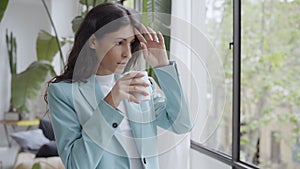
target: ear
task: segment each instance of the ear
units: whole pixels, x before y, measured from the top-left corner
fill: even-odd
[[[96,45],[97,41],[96,43],[97,39],[93,33],[92,37],[91,35],[88,41],[89,45],[89,47],[92,49],[96,49]]]

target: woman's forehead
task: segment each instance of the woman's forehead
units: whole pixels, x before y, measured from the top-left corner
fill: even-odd
[[[108,33],[106,37],[107,38],[112,38],[116,39],[117,38],[124,39],[133,38],[134,36],[134,30],[133,32],[134,27],[131,25],[125,25],[127,26],[122,26],[121,28],[114,32]]]

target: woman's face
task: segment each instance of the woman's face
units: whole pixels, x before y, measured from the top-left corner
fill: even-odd
[[[131,52],[131,46],[135,38],[132,25],[127,25],[129,26],[124,26],[115,32],[110,33],[106,34],[103,38],[99,39],[98,39],[93,35],[90,39],[90,47],[95,50],[98,58],[100,62],[100,64],[96,73],[98,75],[106,75],[116,73],[116,74],[121,73],[123,72],[128,62],[132,55]]]

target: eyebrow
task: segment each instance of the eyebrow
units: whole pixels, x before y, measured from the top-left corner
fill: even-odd
[[[122,39],[120,40],[126,40],[127,42],[127,38],[122,37],[118,37],[114,39],[118,40]],[[133,37],[131,41],[135,39],[135,36],[131,36]]]

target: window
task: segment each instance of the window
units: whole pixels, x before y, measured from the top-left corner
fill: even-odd
[[[220,55],[223,60],[225,72],[225,83],[228,94],[222,122],[212,137],[215,141],[210,140],[202,145],[201,140],[192,139],[192,149],[198,151],[235,168],[262,168],[266,169],[277,168],[300,168],[300,163],[299,156],[300,152],[299,143],[300,119],[300,84],[299,74],[300,70],[300,52],[299,48],[300,40],[299,22],[300,18],[300,2],[296,0],[277,0],[273,1],[259,0],[232,1],[226,0],[212,0],[206,2],[207,12],[212,9],[219,12],[219,18],[223,24],[233,21],[232,25],[227,23],[227,26],[221,27],[217,24],[208,25],[211,32],[210,37]],[[227,50],[228,45],[233,51],[233,57],[230,56],[232,50]],[[227,145],[228,150],[219,145]],[[229,14],[233,14],[232,19]],[[227,119],[225,117],[230,114]]]
[[[195,76],[191,84],[191,98],[190,102],[201,123],[197,123],[191,136],[192,144],[192,163],[204,158],[202,164],[215,168],[282,168],[300,168],[300,145],[299,141],[300,123],[300,63],[300,30],[300,19],[300,0],[275,0],[271,1],[263,0],[209,0],[203,1],[191,0],[186,2],[198,15],[192,16],[191,21],[200,22],[200,29],[207,38],[202,42],[200,37],[191,37],[192,45],[199,46],[203,52],[202,60],[191,58],[186,60],[191,63],[191,69]],[[122,1],[124,5],[141,11],[143,1],[135,0]],[[202,90],[195,92],[194,87],[198,87],[199,83]],[[216,161],[222,162],[213,166],[209,164]],[[199,14],[199,8],[205,12]],[[200,66],[203,62],[206,67]]]
[[[296,160],[292,158],[293,152],[299,152],[296,148],[298,144],[299,136],[300,112],[299,108],[300,88],[299,72],[300,54],[299,48],[300,40],[299,22],[300,18],[300,2],[295,0],[278,0],[272,1],[254,0],[243,0],[241,8],[242,15],[241,66],[241,123],[245,124],[240,129],[246,133],[241,137],[243,147],[240,152],[241,154],[241,160],[257,165],[264,169],[279,168],[300,168],[300,163]]]
[[[134,0],[125,0],[123,3],[124,6],[127,7],[134,9]]]
[[[232,41],[233,31],[232,25],[233,19],[233,4],[231,1],[217,0],[212,1],[203,1],[205,8],[203,8],[205,17],[200,19],[204,19],[203,28],[201,31],[207,36],[207,40],[199,39],[205,42],[197,42],[201,45],[206,46],[200,50],[204,51],[203,58],[206,67],[202,70],[199,70],[199,66],[196,66],[197,62],[193,60],[192,71],[198,78],[198,83],[197,87],[200,88],[201,92],[197,97],[205,96],[202,100],[197,99],[198,103],[194,103],[193,105],[200,104],[199,109],[195,110],[198,114],[198,120],[192,134],[192,140],[199,143],[204,146],[225,154],[232,155],[232,101],[232,65],[233,67],[232,58],[232,51],[229,47],[229,43]],[[201,71],[207,74],[201,76]],[[203,81],[206,77],[207,81]],[[207,83],[204,85],[200,84]]]

